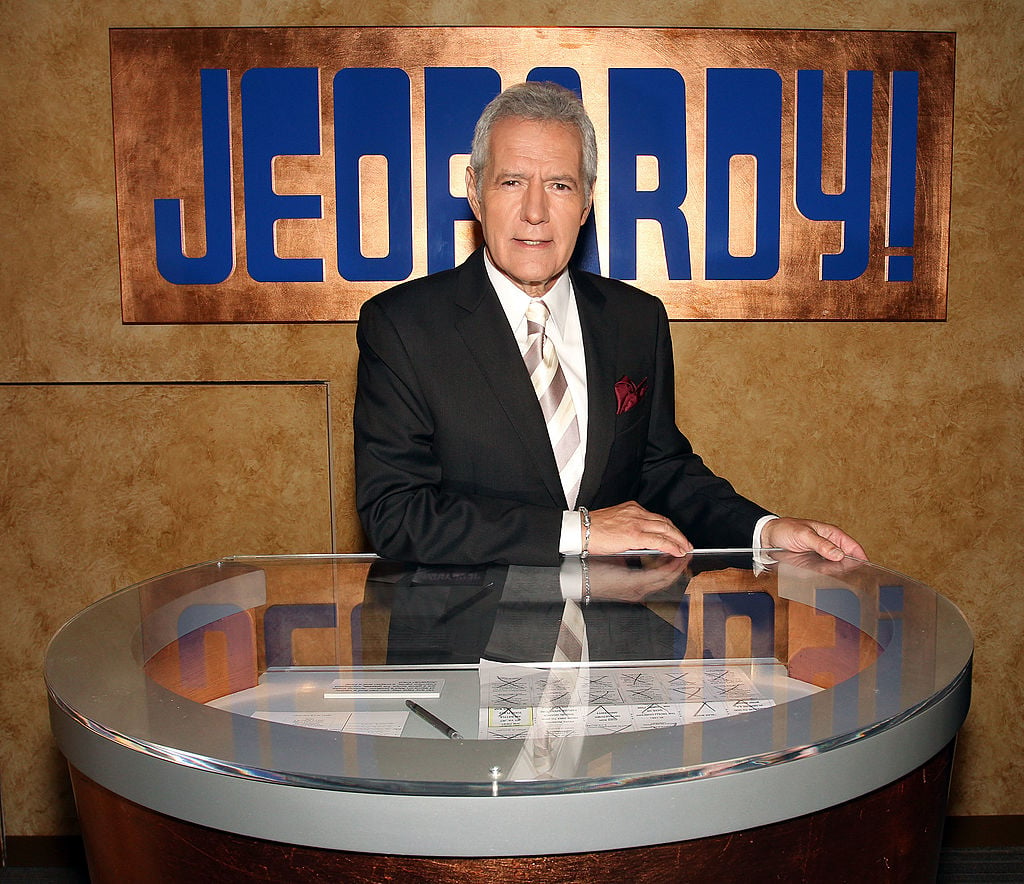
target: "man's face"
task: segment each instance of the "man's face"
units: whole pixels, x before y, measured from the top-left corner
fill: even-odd
[[[490,158],[477,194],[477,181],[472,169],[467,169],[467,187],[469,202],[482,227],[484,239],[491,260],[499,270],[527,294],[538,297],[546,293],[567,265],[573,252],[580,229],[590,212],[590,203],[584,196],[581,137],[574,128],[558,123],[506,117],[495,124],[490,134]]]

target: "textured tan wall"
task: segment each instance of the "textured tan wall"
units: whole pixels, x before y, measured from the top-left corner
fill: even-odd
[[[54,834],[74,830],[74,813],[65,768],[50,737],[42,664],[46,643],[60,625],[97,598],[142,579],[191,563],[236,554],[330,551],[331,543],[330,482],[326,384],[248,385],[0,385],[0,451],[5,452],[0,517],[4,538],[0,590],[3,605],[0,626],[0,768],[5,810],[10,834]]]
[[[71,809],[45,731],[45,703],[37,669],[50,631],[67,614],[118,585],[200,558],[254,551],[319,551],[331,547],[327,458],[333,458],[335,550],[361,548],[352,504],[350,415],[355,355],[353,326],[124,327],[120,322],[106,28],[241,25],[607,25],[868,28],[957,31],[957,89],[948,322],[933,324],[678,323],[673,328],[678,361],[680,421],[713,465],[771,508],[837,520],[861,537],[876,560],[929,582],[960,605],[977,633],[975,701],[959,752],[952,813],[1024,814],[1024,735],[1017,721],[1024,699],[1024,678],[1017,667],[1024,624],[1024,597],[1016,587],[1024,519],[1018,495],[1024,433],[1024,362],[1017,340],[1024,331],[1024,287],[1018,254],[1021,235],[1022,3],[932,0],[902,5],[883,0],[768,0],[623,4],[596,0],[585,15],[533,0],[502,7],[473,0],[349,2],[233,0],[172,0],[151,6],[119,0],[0,0],[0,374],[2,396],[0,517],[6,557],[0,573],[0,680],[0,769],[4,810],[10,835],[57,834],[71,830]],[[326,402],[313,407],[306,388],[157,387],[98,387],[99,383],[310,379],[329,383],[332,449],[316,449],[324,439]],[[166,461],[150,487],[133,485],[126,465],[140,443],[154,456],[184,429],[192,456]],[[105,476],[119,483],[117,513],[138,513],[136,532],[108,530],[84,516],[110,505]],[[234,437],[247,419],[275,441],[246,460]],[[210,390],[235,391],[228,425],[210,420]],[[216,498],[190,465],[205,461],[203,476],[225,484]],[[172,544],[155,543],[167,518],[178,520]],[[164,395],[175,399],[176,421],[154,405]],[[23,675],[14,676],[13,655],[28,662]],[[302,486],[288,483],[290,469],[300,469]],[[157,486],[168,510],[152,506]]]

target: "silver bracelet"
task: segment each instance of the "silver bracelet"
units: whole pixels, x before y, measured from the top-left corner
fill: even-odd
[[[581,559],[586,559],[589,554],[589,545],[591,533],[591,519],[589,510],[585,506],[581,506],[577,508],[581,516],[583,529],[584,531],[582,549],[580,555]]]
[[[581,563],[584,589],[583,602],[584,606],[590,605],[591,595],[591,587],[589,569],[589,564],[585,558],[581,557]]]

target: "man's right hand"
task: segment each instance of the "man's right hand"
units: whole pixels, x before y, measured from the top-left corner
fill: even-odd
[[[660,555],[651,555],[640,557],[629,556],[592,560],[588,570],[591,596],[594,600],[623,602],[637,604],[641,603],[650,595],[665,589],[687,575],[690,562],[688,558]],[[639,560],[641,564],[638,569],[635,563]]]
[[[591,512],[591,532],[588,550],[591,555],[612,555],[635,549],[647,549],[656,550],[675,556],[685,556],[694,548],[690,542],[668,518],[650,512],[633,500],[618,505]]]

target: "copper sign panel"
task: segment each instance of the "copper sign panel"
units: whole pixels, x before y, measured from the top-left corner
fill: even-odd
[[[110,39],[123,318],[130,323],[339,321],[355,319],[364,299],[400,281],[452,266],[478,245],[479,231],[466,202],[463,177],[472,129],[481,108],[504,86],[527,79],[557,81],[581,93],[597,128],[601,155],[593,218],[583,232],[576,259],[583,268],[627,280],[661,297],[675,319],[785,319],[930,320],[945,319],[952,136],[954,36],[946,33],[595,28],[230,28],[112,30]]]

